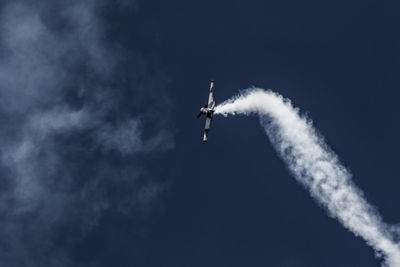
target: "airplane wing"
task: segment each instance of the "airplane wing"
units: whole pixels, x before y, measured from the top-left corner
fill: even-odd
[[[214,108],[215,104],[215,102],[213,98],[214,81],[215,80],[211,80],[210,89],[208,104],[209,109],[210,108]]]
[[[204,131],[203,142],[207,142],[208,133],[210,126],[212,118],[211,117],[207,117],[206,120],[205,127]]]

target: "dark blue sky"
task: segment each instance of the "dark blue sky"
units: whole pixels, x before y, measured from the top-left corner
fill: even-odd
[[[399,72],[399,3],[377,1],[197,1],[83,1],[79,4],[43,0],[34,5],[32,1],[4,1],[1,6],[0,120],[2,124],[0,210],[2,225],[0,247],[0,264],[6,266],[136,266],[140,267],[239,266],[323,267],[381,266],[371,248],[329,216],[292,177],[276,154],[255,117],[215,117],[207,144],[201,143],[204,121],[195,118],[199,108],[206,103],[210,78],[215,80],[215,98],[218,104],[247,87],[256,86],[276,91],[288,98],[313,120],[314,124],[353,175],[354,180],[387,223],[394,224],[400,222],[397,168],[400,130],[398,120]]]

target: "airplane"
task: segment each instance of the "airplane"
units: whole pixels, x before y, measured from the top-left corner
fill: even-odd
[[[205,106],[200,109],[200,113],[197,116],[197,118],[200,118],[202,114],[206,115],[206,120],[203,138],[203,143],[207,142],[208,134],[210,127],[210,126],[215,109],[215,102],[213,98],[214,80],[211,80],[209,96],[208,102]]]

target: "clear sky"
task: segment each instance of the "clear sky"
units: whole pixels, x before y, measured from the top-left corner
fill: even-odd
[[[400,129],[398,125],[400,74],[399,4],[393,1],[269,1],[259,0],[237,1],[88,0],[74,1],[50,0],[2,0],[0,4],[0,194],[0,265],[10,267],[36,266],[51,267],[89,266],[146,267],[266,267],[326,267],[381,266],[372,249],[328,215],[293,178],[275,152],[256,117],[214,117],[207,144],[202,143],[204,119],[196,119],[199,108],[207,102],[210,78],[215,80],[215,99],[218,104],[250,86],[271,89],[291,99],[293,104],[313,120],[315,126],[352,174],[354,181],[388,224],[399,224],[400,181],[397,174]]]

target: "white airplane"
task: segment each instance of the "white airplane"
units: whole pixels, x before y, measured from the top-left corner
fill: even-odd
[[[200,113],[197,116],[199,119],[201,115],[204,114],[206,115],[206,120],[205,127],[204,131],[203,142],[207,142],[208,133],[212,119],[215,109],[215,102],[213,98],[214,80],[211,80],[209,97],[208,102],[205,106],[200,109]]]

